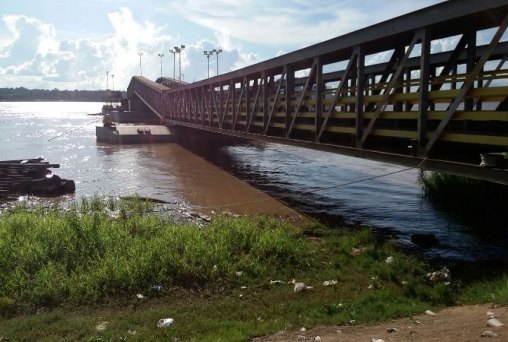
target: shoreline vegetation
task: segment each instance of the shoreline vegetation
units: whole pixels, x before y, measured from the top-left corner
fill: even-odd
[[[51,90],[45,89],[29,89],[22,87],[16,88],[0,88],[0,102],[50,102],[54,101],[77,102],[105,102],[107,94],[105,90],[60,90],[55,88]],[[121,94],[124,99],[126,96],[126,92],[122,90]]]
[[[493,274],[450,271],[440,265],[430,265],[416,256],[401,252],[392,241],[375,241],[368,227],[346,228],[330,228],[317,223],[295,226],[286,221],[266,216],[215,215],[207,226],[176,223],[156,204],[136,199],[120,200],[95,196],[67,207],[19,205],[4,211],[0,217],[0,339],[49,341],[58,339],[97,341],[124,340],[214,340],[243,341],[254,337],[319,325],[352,325],[374,323],[398,317],[411,317],[428,309],[452,305],[485,303],[508,304],[508,276],[502,267]],[[173,323],[167,328],[157,328],[157,321],[172,317]]]

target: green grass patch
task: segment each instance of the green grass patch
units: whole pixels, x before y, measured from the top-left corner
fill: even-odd
[[[0,335],[15,340],[79,340],[98,341],[121,340],[174,340],[243,341],[258,336],[322,324],[364,324],[419,313],[433,306],[490,301],[505,303],[508,293],[508,278],[502,276],[489,280],[475,279],[474,283],[466,285],[457,278],[448,285],[441,283],[432,284],[425,275],[432,269],[420,259],[400,253],[391,243],[379,245],[373,239],[369,229],[333,230],[315,224],[299,228],[269,217],[235,217],[216,216],[207,227],[177,224],[157,211],[151,204],[139,200],[119,201],[95,197],[82,201],[68,209],[15,207],[0,218],[0,315]],[[292,279],[313,286],[312,290],[294,293]],[[175,318],[175,322],[169,329],[156,328],[157,320],[167,317]],[[323,286],[324,280],[338,280],[336,286]],[[107,322],[105,331],[97,331],[96,324]],[[270,280],[283,280],[285,284],[271,285]],[[46,308],[42,314],[35,314],[42,307]],[[144,299],[137,299],[137,293],[145,295]],[[361,249],[357,256],[353,249]],[[390,255],[392,263],[385,262]]]

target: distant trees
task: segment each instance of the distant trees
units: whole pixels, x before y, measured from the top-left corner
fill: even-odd
[[[56,88],[52,90],[44,89],[29,89],[22,87],[16,88],[0,88],[0,102],[12,102],[35,101],[66,101],[73,102],[71,101],[80,102],[103,102],[107,101],[107,93],[103,90],[60,90]],[[121,92],[123,98],[126,98],[126,92]]]

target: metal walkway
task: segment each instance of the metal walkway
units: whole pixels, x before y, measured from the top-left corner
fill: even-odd
[[[132,106],[148,107],[169,124],[184,126],[243,137],[261,139],[414,166],[486,179],[508,184],[508,170],[478,167],[481,152],[508,152],[508,45],[502,38],[508,25],[508,0],[452,0],[402,16],[257,64],[202,81],[170,88],[141,77],[133,77],[127,91]],[[445,52],[438,51],[439,43],[444,39],[455,47]]]

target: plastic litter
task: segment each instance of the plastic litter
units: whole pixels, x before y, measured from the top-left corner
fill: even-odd
[[[239,277],[243,275],[243,271],[237,271],[236,270],[235,275]]]
[[[435,316],[436,316],[436,314],[430,310],[426,310],[425,313],[426,315]]]
[[[351,255],[357,257],[355,256],[359,256],[366,252],[367,248],[368,247],[360,247],[358,248],[352,248]]]
[[[244,285],[240,287],[242,288],[240,289],[246,289],[249,287],[245,285]]]
[[[487,326],[492,327],[500,327],[504,326],[504,324],[496,318],[492,318],[487,321]]]
[[[285,282],[281,280],[270,280],[270,284],[273,285],[280,285],[285,284]]]
[[[497,334],[495,332],[488,330],[481,332],[481,337],[497,337]]]
[[[109,323],[105,321],[103,322],[101,322],[97,324],[95,328],[96,328],[96,331],[101,332],[105,331],[107,326]]]
[[[142,294],[138,293],[137,295],[136,293],[136,297],[139,299],[143,299],[146,297]]]
[[[336,280],[328,280],[323,282],[323,286],[332,286],[337,284],[339,282]]]
[[[400,331],[399,329],[392,327],[390,328],[388,328],[386,329],[388,333],[395,333]]]
[[[294,292],[301,292],[307,290],[309,290],[313,288],[312,286],[308,286],[304,284],[306,283],[300,282],[296,282],[294,278],[292,282],[294,285]]]
[[[393,263],[394,259],[393,256],[388,256],[390,257],[387,257],[385,261],[387,263],[385,264],[389,264]]]
[[[386,342],[382,339],[376,338],[372,338],[371,342]]]
[[[313,339],[316,341],[320,341],[321,339],[321,337],[319,336],[317,336]]]
[[[496,314],[493,312],[491,311],[489,311],[485,314],[491,318],[496,318]]]
[[[298,331],[303,332],[307,331],[306,330],[306,329],[307,328],[303,327]]]
[[[134,330],[128,330],[127,333],[131,335],[135,335],[138,333]]]
[[[151,285],[150,288],[152,290],[159,292],[163,290],[163,286],[162,285],[154,284],[155,285]]]
[[[157,323],[157,327],[161,328],[165,328],[169,327],[174,323],[174,319],[172,318],[162,318],[164,319],[160,319]]]

